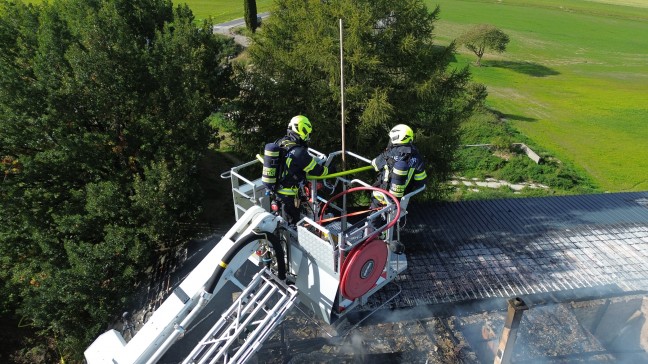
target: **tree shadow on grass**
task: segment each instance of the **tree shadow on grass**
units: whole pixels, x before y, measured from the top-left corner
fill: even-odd
[[[487,66],[492,67],[506,68],[519,73],[524,74],[535,77],[543,77],[559,75],[560,73],[552,69],[537,63],[527,62],[499,61],[487,61],[489,62],[484,62]]]
[[[497,115],[498,119],[508,120],[515,121],[534,122],[538,120],[535,118],[520,115],[510,114],[506,114],[496,110],[490,110],[492,111]]]
[[[501,118],[508,120],[520,121],[529,122],[533,122],[537,121],[537,119],[530,117],[523,116],[519,115],[509,114],[503,114],[502,113]]]

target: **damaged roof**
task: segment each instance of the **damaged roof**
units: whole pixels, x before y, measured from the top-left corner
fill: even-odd
[[[373,297],[368,307],[375,307],[390,299],[389,307],[393,309],[443,303],[455,303],[493,298],[508,298],[517,296],[544,295],[557,302],[596,297],[607,292],[627,292],[648,290],[648,192],[633,192],[567,196],[433,203],[411,203],[401,241],[405,244],[409,267],[396,281],[396,285],[387,287]]]

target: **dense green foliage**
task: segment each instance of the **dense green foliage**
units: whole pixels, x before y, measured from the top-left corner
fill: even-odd
[[[282,0],[277,2],[271,16],[253,38],[247,63],[240,62],[237,77],[243,91],[223,112],[233,123],[229,131],[238,142],[239,150],[248,154],[258,153],[266,142],[280,136],[292,116],[300,113],[309,117],[314,125],[312,145],[325,152],[338,150],[341,144],[340,127],[341,113],[339,27],[339,19],[343,19],[346,149],[371,156],[378,153],[387,143],[387,132],[394,124],[407,123],[415,130],[417,144],[427,158],[432,187],[450,174],[450,166],[458,140],[457,131],[460,123],[470,112],[475,101],[475,94],[466,94],[469,74],[465,69],[452,71],[446,69],[454,54],[454,46],[442,47],[433,44],[433,31],[438,12],[427,9],[420,0],[388,1],[356,1]]]
[[[0,154],[3,174],[0,184],[0,284],[4,293],[0,300],[3,315],[15,315],[20,321],[45,335],[58,338],[58,352],[78,358],[82,350],[120,309],[143,276],[143,270],[165,252],[188,239],[180,224],[195,218],[200,194],[196,181],[197,165],[206,148],[210,132],[205,119],[228,92],[229,68],[225,60],[234,50],[231,42],[212,36],[211,23],[196,27],[188,7],[173,8],[169,0],[142,0],[94,1],[62,0],[39,6],[27,6],[18,1],[0,1]]]

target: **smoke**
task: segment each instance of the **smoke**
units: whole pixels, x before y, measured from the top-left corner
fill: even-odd
[[[513,362],[553,363],[558,362],[604,362],[630,364],[648,361],[648,296],[644,293],[635,294],[617,293],[623,295],[561,303],[557,297],[539,296],[522,297],[530,309],[523,311],[516,337],[510,337],[508,341],[514,343],[511,352]],[[366,359],[376,352],[379,341],[383,340],[382,352],[399,352],[399,362],[424,362],[428,360],[444,362],[469,361],[473,359],[479,362],[493,362],[500,341],[507,315],[508,303],[503,299],[479,300],[455,305],[421,305],[411,309],[383,310],[364,320],[349,336],[349,341],[345,343],[347,352],[357,352]],[[591,290],[589,297],[604,297],[599,290]],[[407,355],[414,357],[404,361]],[[385,341],[386,336],[394,339]]]
[[[335,338],[324,345],[299,354],[291,363],[331,363],[335,362],[376,363],[476,362],[487,363],[494,361],[507,316],[507,302],[503,299],[491,300],[478,300],[461,304],[421,305],[409,309],[379,310],[368,316],[369,311],[361,312],[357,315],[348,314],[349,322],[339,327]],[[546,297],[533,296],[521,297],[530,308],[523,312],[517,334],[511,352],[513,362],[535,363],[578,362],[603,362],[629,364],[648,362],[648,298],[644,293],[561,303]]]
[[[351,333],[349,337],[343,344],[339,349],[339,352],[343,354],[352,354],[356,358],[360,360],[360,362],[364,362],[364,359],[367,354],[367,351],[365,345],[366,340],[362,334],[357,331]]]
[[[529,310],[523,312],[516,337],[509,337],[509,341],[515,340],[512,350],[512,362],[552,363],[559,362],[591,362],[630,363],[648,362],[648,322],[648,298],[644,295],[628,295],[626,296],[566,303],[529,305]],[[480,362],[492,362],[500,341],[506,317],[506,311],[488,312],[466,314],[454,317],[460,335],[464,338],[476,355]]]

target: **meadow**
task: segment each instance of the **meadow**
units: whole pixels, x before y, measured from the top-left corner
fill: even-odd
[[[473,66],[476,57],[463,48],[455,63],[457,67],[469,66],[475,81],[488,85],[488,105],[502,114],[523,134],[552,152],[561,160],[569,160],[587,172],[603,190],[614,192],[648,190],[648,35],[648,1],[617,1],[635,6],[615,5],[608,2],[575,1],[478,1],[434,0],[427,5],[440,4],[441,13],[437,28],[437,42],[447,43],[473,25],[481,23],[493,24],[506,32],[511,40],[505,54],[486,54],[480,68]]]
[[[225,22],[243,17],[244,9],[244,0],[197,0],[179,1],[175,0],[173,4],[178,4],[185,3],[189,5],[197,20],[207,19],[210,15],[215,23]],[[269,10],[274,0],[256,0],[257,12],[261,13]]]

